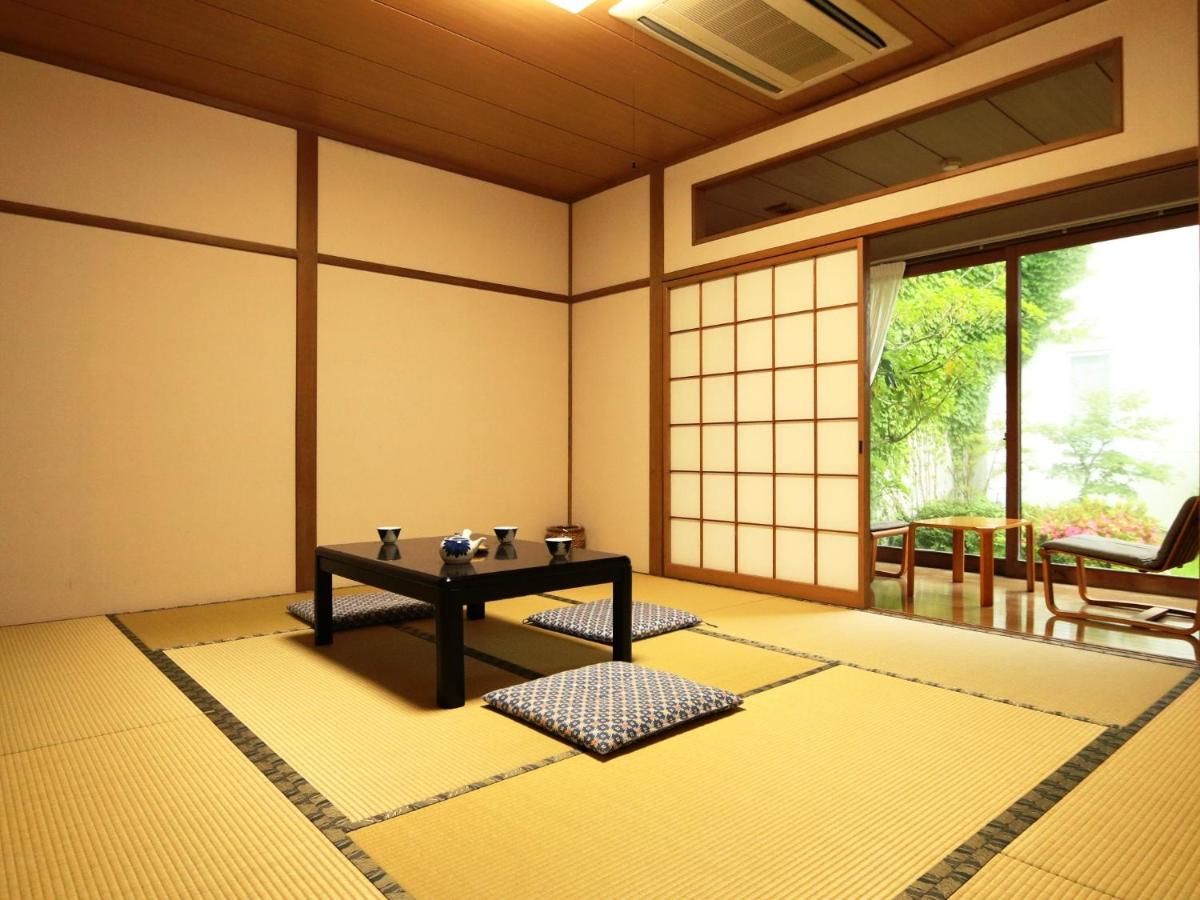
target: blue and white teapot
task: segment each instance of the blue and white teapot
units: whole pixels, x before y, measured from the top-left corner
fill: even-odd
[[[470,529],[465,529],[460,533],[443,538],[440,547],[440,554],[443,561],[448,564],[463,564],[471,562],[486,538],[485,536],[473,537]]]

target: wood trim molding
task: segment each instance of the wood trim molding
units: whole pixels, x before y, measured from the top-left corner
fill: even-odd
[[[649,255],[650,259],[649,296],[649,345],[650,355],[649,378],[649,572],[654,575],[663,575],[665,556],[664,551],[666,474],[665,415],[669,385],[664,376],[668,336],[666,292],[663,277],[665,240],[664,221],[664,173],[660,168],[650,173]]]
[[[1066,193],[1107,183],[1113,183],[1148,174],[1193,165],[1200,154],[1200,148],[1192,147],[1072,175],[1041,183],[876,222],[866,223],[854,228],[767,248],[666,273],[663,279],[671,281],[704,276],[718,270],[749,265],[788,253],[810,250],[839,241],[871,236],[1012,204],[1031,199]]]
[[[317,135],[311,132],[297,132],[296,292],[295,427],[295,579],[297,592],[313,590],[314,581],[313,558],[317,542],[317,386],[318,274],[317,270],[318,156]]]
[[[569,298],[569,302],[576,303],[613,295],[629,291],[649,287],[653,279],[648,277],[610,286],[598,288],[578,294],[572,294]]]
[[[292,259],[296,258],[296,250],[291,248],[123,219],[0,199],[0,212],[15,215],[99,228],[210,246]]]
[[[719,261],[664,275],[664,281],[672,288],[761,268],[765,265],[775,266],[794,261],[843,251],[856,249],[859,241],[858,235],[845,232],[837,236],[826,237]]]
[[[407,268],[369,261],[319,253],[316,260],[319,264],[336,266],[387,275],[465,287],[473,289],[563,303],[568,303],[572,300],[568,295],[541,291],[510,285]]]
[[[573,523],[573,487],[574,457],[573,428],[574,394],[573,390],[574,376],[574,340],[573,309],[569,302],[567,313],[567,449],[566,522]],[[567,295],[570,299],[573,290],[573,267],[574,243],[573,204],[567,204],[567,213],[568,238],[567,245]]]

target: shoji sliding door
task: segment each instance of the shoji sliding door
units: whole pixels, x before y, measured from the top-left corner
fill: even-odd
[[[866,494],[863,414],[861,249],[857,242],[754,269],[669,285],[666,412],[669,427],[666,451],[667,485],[666,573],[678,577],[858,605],[862,603]]]

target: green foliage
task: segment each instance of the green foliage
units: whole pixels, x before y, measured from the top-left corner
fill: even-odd
[[[916,500],[911,482],[914,467],[948,467],[952,486],[948,495],[959,512],[987,487],[982,465],[990,449],[985,434],[989,392],[1005,370],[1006,338],[1005,266],[1001,262],[906,279],[902,284],[879,370],[872,387],[871,437],[873,506],[877,517],[905,516]],[[1042,341],[1062,335],[1061,324],[1072,304],[1062,293],[1084,275],[1090,248],[1083,246],[1021,258],[1022,356],[1028,359]]]
[[[1091,534],[1143,544],[1157,544],[1162,536],[1160,525],[1149,513],[1144,503],[1137,501],[1108,501],[1096,498],[1084,498],[1053,506],[1025,506],[1024,516],[1035,521],[1036,541],[1038,547],[1046,541],[1084,534]],[[1054,562],[1074,564],[1075,557],[1059,554],[1052,556]],[[1097,560],[1087,560],[1089,567],[1114,568],[1112,564]]]
[[[1139,415],[1146,402],[1142,396],[1132,394],[1111,398],[1106,391],[1096,391],[1085,398],[1082,412],[1064,425],[1047,424],[1031,427],[1030,431],[1044,436],[1061,447],[1061,459],[1049,468],[1049,475],[1066,479],[1078,485],[1080,499],[1096,496],[1136,497],[1133,482],[1142,480],[1165,483],[1172,473],[1169,466],[1136,457],[1115,448],[1115,444],[1122,440],[1152,441],[1166,420]]]

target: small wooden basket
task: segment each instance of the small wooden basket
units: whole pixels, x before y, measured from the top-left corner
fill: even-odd
[[[570,524],[564,524],[560,525],[546,526],[545,537],[567,537],[572,538],[573,542],[572,547],[575,549],[582,549],[586,548],[586,528],[580,525]]]

